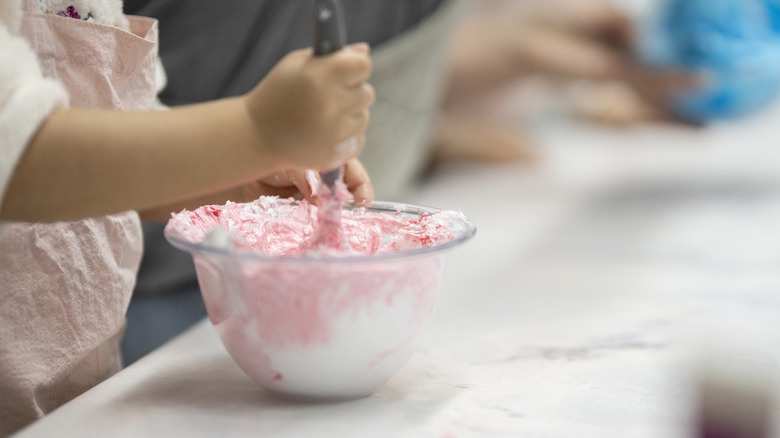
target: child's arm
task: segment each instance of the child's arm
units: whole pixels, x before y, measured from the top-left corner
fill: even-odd
[[[83,109],[60,110],[49,117],[29,144],[10,181],[0,212],[0,219],[38,221],[75,219],[133,209],[142,210],[249,183],[282,169],[299,168],[329,169],[356,155],[363,144],[362,135],[369,121],[368,109],[374,98],[373,90],[366,82],[372,68],[367,46],[360,44],[325,57],[313,57],[310,50],[299,50],[285,57],[256,88],[245,96],[178,108],[162,112],[123,112]],[[361,139],[354,150],[340,150],[338,145],[352,136]]]

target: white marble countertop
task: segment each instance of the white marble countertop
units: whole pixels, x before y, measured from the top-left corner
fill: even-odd
[[[690,437],[699,364],[726,364],[774,392],[780,372],[761,374],[760,370],[777,369],[780,351],[780,107],[743,121],[717,124],[701,130],[666,126],[611,130],[563,120],[546,122],[537,132],[545,145],[542,163],[530,169],[516,165],[451,164],[441,168],[406,201],[464,211],[479,227],[475,239],[449,255],[438,309],[421,348],[396,377],[369,398],[336,404],[302,404],[281,400],[264,391],[243,374],[226,353],[207,320],[20,433],[18,437],[169,437],[173,436],[374,437]]]

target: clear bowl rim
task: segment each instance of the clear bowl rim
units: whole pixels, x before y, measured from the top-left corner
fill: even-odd
[[[424,248],[419,248],[398,252],[366,256],[341,256],[325,255],[313,257],[309,256],[274,256],[243,250],[233,250],[190,242],[172,234],[166,226],[163,234],[170,244],[179,249],[189,253],[194,257],[205,255],[234,258],[238,258],[242,260],[281,263],[371,263],[402,260],[444,252],[462,244],[473,237],[476,233],[476,226],[465,216],[456,220],[463,225],[463,231],[455,230],[456,237],[444,243]],[[365,208],[377,212],[407,213],[420,215],[425,214],[432,214],[445,210],[439,208],[403,203],[380,201],[373,201],[359,205],[349,201],[341,207],[348,209],[358,209]]]

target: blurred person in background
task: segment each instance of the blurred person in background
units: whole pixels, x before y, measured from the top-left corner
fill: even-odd
[[[666,117],[657,102],[666,91],[676,85],[674,75],[643,70],[636,65],[631,53],[632,23],[605,0],[479,0],[342,0],[348,42],[364,41],[371,44],[374,67],[370,82],[377,92],[365,148],[360,157],[372,179],[378,200],[400,200],[404,192],[434,162],[450,159],[503,160],[533,160],[534,146],[517,126],[478,110],[492,95],[535,74],[588,83],[578,94],[600,95],[601,105],[581,107],[580,114],[612,123],[626,123]],[[240,94],[257,82],[284,53],[310,45],[312,1],[267,0],[209,2],[204,0],[125,0],[125,12],[159,19],[161,38],[160,55],[169,80],[160,97],[164,104],[173,106]],[[128,325],[123,347],[126,363],[130,363],[206,316],[190,255],[172,248],[162,237],[163,224],[147,223],[144,228],[145,252],[136,289],[128,314]],[[640,94],[634,85],[640,83],[648,93]]]

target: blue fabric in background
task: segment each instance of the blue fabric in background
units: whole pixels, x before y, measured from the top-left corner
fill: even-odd
[[[780,0],[666,0],[649,21],[640,41],[640,56],[650,64],[704,73],[704,83],[698,88],[678,94],[672,104],[678,116],[698,122],[737,117],[752,113],[773,101],[780,92]]]

